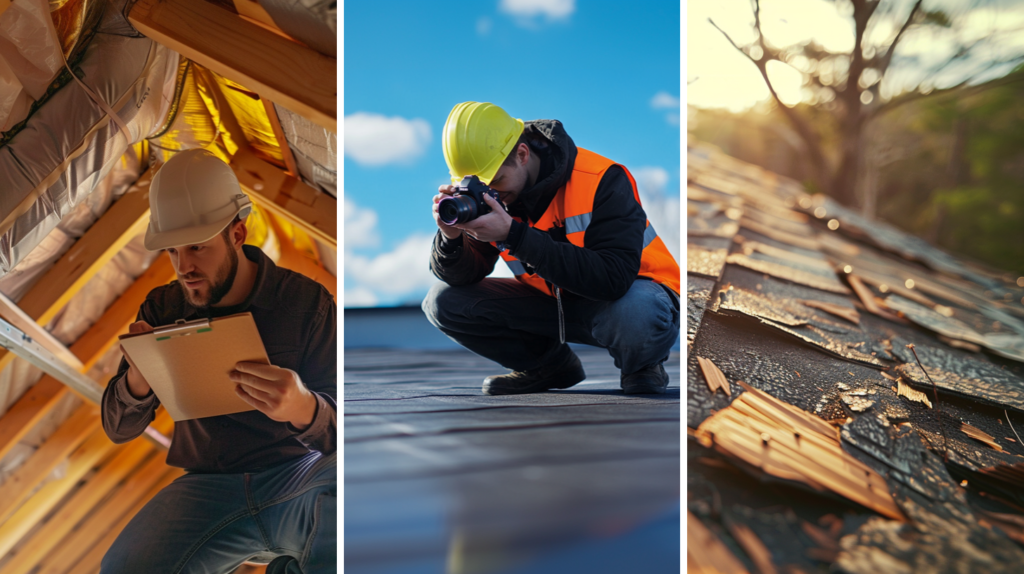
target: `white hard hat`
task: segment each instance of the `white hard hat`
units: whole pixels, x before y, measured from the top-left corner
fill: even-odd
[[[241,190],[237,178],[229,166],[211,152],[199,148],[177,153],[159,169],[150,186],[151,217],[144,241],[145,248],[151,251],[206,242],[217,235],[237,216],[246,217],[251,210],[251,201]]]

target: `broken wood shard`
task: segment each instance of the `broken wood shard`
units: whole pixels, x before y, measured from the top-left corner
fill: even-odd
[[[929,408],[933,408],[932,404],[925,393],[918,391],[903,383],[902,379],[900,377],[897,381],[897,387],[896,391],[899,396],[902,396],[910,400],[924,404]]]
[[[994,438],[983,431],[966,423],[961,423],[961,431],[968,435],[970,437],[984,443],[990,447],[998,451],[1003,451],[1002,447],[995,442]]]
[[[837,494],[893,519],[906,520],[892,497],[885,479],[872,469],[842,449],[838,431],[821,419],[742,382],[737,383],[746,391],[727,407],[708,418],[697,429],[695,436],[702,444],[770,476],[805,485],[815,490]]]
[[[713,395],[718,389],[722,389],[727,396],[731,396],[731,391],[729,383],[725,377],[723,372],[710,360],[698,356],[697,359],[709,388]]]
[[[856,310],[852,308],[820,301],[810,300],[801,300],[801,303],[806,306],[822,310],[846,320],[852,323],[859,325],[860,321],[860,317]]]

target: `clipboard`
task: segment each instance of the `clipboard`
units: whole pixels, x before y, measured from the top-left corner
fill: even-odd
[[[235,394],[236,383],[230,380],[229,374],[238,362],[246,361],[271,364],[251,314],[247,312],[226,317],[185,322],[181,320],[175,324],[161,327],[146,333],[120,335],[119,341],[124,353],[130,357],[175,422],[255,410]]]

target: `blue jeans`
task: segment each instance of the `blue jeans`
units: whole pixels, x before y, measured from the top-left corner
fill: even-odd
[[[248,559],[258,554],[288,555],[296,560],[286,571],[306,574],[336,572],[337,471],[335,453],[325,456],[317,451],[258,473],[224,474],[191,473],[181,476],[161,491],[137,513],[117,538],[102,560],[100,574],[210,574],[231,572]]]
[[[475,284],[463,286],[435,285],[425,298],[422,308],[431,323],[460,345],[511,370],[522,371],[558,363],[571,352],[568,346],[559,342],[558,310],[556,299],[514,279],[489,278]],[[678,337],[680,324],[679,301],[675,294],[653,281],[637,279],[622,298],[612,301],[596,301],[565,293],[563,299],[566,341],[606,348],[623,374],[629,374],[646,367],[664,362]]]

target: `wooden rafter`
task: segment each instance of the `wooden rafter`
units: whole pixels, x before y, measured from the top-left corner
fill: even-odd
[[[273,102],[267,99],[261,99],[285,163],[291,176],[298,177],[299,175],[298,169],[288,141],[281,125],[279,116]],[[246,3],[249,0],[239,0]]]
[[[61,542],[60,546],[42,560],[38,574],[63,574],[69,571],[88,550],[95,547],[100,539],[131,509],[143,498],[148,501],[151,496],[174,477],[181,474],[180,469],[169,469],[163,461],[163,457],[158,454],[146,462],[142,467],[127,478],[122,486],[88,516],[77,529]]]
[[[285,233],[274,215],[268,213],[268,219],[272,230],[278,241],[280,249],[280,256],[276,264],[282,267],[299,273],[321,284],[337,299],[337,278],[330,273],[320,265],[299,251]]]
[[[126,194],[116,201],[57,262],[17,304],[23,311],[42,325],[46,325],[57,313],[84,285],[132,239],[145,230],[149,220],[149,186],[154,170],[150,169],[136,182],[137,190]]]
[[[139,0],[130,11],[129,20],[133,26],[149,38],[291,110],[336,133],[337,129],[337,60],[282,37],[231,12],[204,0]]]
[[[254,201],[271,213],[282,217],[318,239],[333,246],[337,246],[337,201],[334,197],[314,189],[295,177],[290,176],[276,167],[260,159],[247,149],[235,155],[232,159],[231,165],[242,187]]]
[[[4,484],[4,496],[0,497],[0,523],[7,520],[36,487],[60,462],[66,458],[87,439],[92,432],[100,428],[99,409],[95,405],[85,404],[77,409],[37,450]]]
[[[166,284],[175,278],[175,272],[167,254],[160,254],[149,267],[105,312],[101,318],[72,345],[71,350],[82,362],[84,369],[89,369],[115,344],[119,335],[127,332],[128,325],[136,320],[138,311],[149,292],[153,289]]]
[[[134,321],[138,309],[151,289],[167,283],[174,278],[174,271],[167,255],[160,255],[151,265],[107,310],[95,324],[70,347],[71,353],[81,361],[83,372],[91,368],[116,341],[118,334],[126,332],[128,324]],[[67,387],[47,374],[27,391],[0,419],[0,458],[4,455],[40,420],[44,417],[70,392]]]
[[[0,570],[0,574],[27,573],[81,520],[148,455],[154,450],[152,444],[145,441],[135,441],[122,446],[113,445],[101,430],[72,454],[64,477],[48,484],[32,496],[0,529],[0,555],[4,554],[53,509],[88,471],[112,452],[117,454],[47,521],[47,525],[19,550],[13,559]],[[173,424],[166,411],[161,411],[153,425],[163,432],[167,432]],[[158,452],[157,457],[162,460],[162,453]]]
[[[64,398],[69,391],[67,387],[51,377],[45,376],[25,392],[0,419],[0,458],[4,457],[24,436]]]

